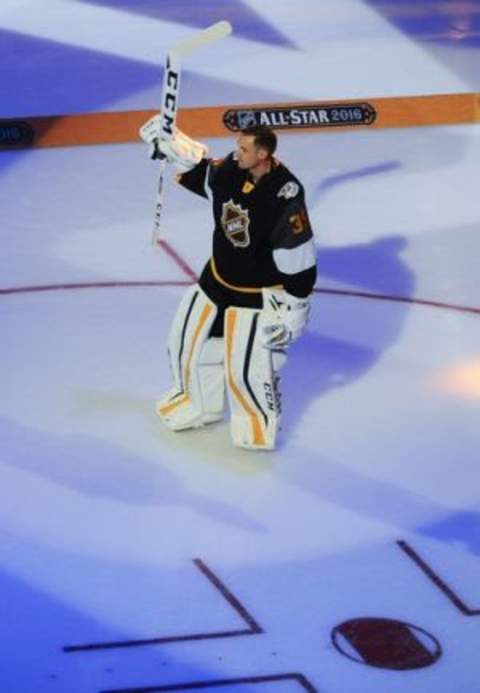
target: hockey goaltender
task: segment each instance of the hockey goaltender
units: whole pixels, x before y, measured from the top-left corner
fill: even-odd
[[[213,252],[197,283],[187,290],[176,312],[168,339],[168,352],[173,380],[172,388],[157,402],[157,412],[165,425],[176,431],[199,427],[221,420],[224,414],[225,388],[228,393],[231,435],[234,445],[249,449],[272,450],[276,444],[281,412],[278,372],[285,362],[288,345],[303,333],[309,316],[309,300],[316,278],[316,261],[311,227],[305,204],[304,189],[298,179],[274,156],[277,139],[272,129],[265,125],[253,126],[241,131],[237,139],[235,151],[220,160],[209,158],[207,146],[193,140],[177,129],[169,141],[158,140],[159,115],[146,122],[140,132],[142,139],[149,143],[151,159],[164,158],[179,171],[178,180],[182,186],[212,202],[215,225],[213,233]]]

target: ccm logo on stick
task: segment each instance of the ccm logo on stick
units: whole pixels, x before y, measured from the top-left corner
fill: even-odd
[[[165,83],[165,90],[163,108],[163,122],[162,131],[170,136],[173,136],[173,127],[175,120],[175,114],[177,107],[177,97],[179,78],[178,72],[171,69],[171,61],[167,58],[166,68],[167,72]]]

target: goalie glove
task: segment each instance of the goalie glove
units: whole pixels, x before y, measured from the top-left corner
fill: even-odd
[[[262,289],[263,307],[260,317],[262,328],[262,342],[264,347],[271,349],[285,347],[302,335],[306,328],[310,312],[310,303],[308,298],[297,298],[283,290],[273,289]]]
[[[156,114],[139,129],[140,138],[150,145],[149,155],[151,159],[160,159],[164,158],[171,164],[181,173],[189,171],[208,155],[208,150],[207,146],[192,139],[176,127],[173,136],[169,139],[163,139],[159,138],[161,114]]]

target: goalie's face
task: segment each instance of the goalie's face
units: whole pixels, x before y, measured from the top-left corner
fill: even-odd
[[[268,159],[268,152],[262,147],[258,147],[255,143],[255,139],[253,135],[248,135],[240,134],[237,140],[236,158],[239,168],[245,170],[254,170],[263,165]]]

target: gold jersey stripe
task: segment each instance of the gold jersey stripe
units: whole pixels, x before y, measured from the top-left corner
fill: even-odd
[[[262,294],[262,288],[258,287],[246,287],[234,285],[229,283],[222,278],[218,272],[214,258],[212,257],[210,260],[210,265],[214,278],[222,285],[228,289],[243,293],[254,294]],[[263,288],[278,289],[283,289],[283,284],[279,284]]]

